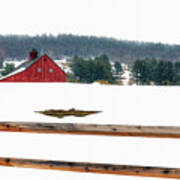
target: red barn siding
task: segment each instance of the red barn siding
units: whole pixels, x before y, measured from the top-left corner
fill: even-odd
[[[47,55],[44,55],[37,61],[32,65],[30,67],[23,71],[8,77],[1,80],[0,81],[7,82],[66,82],[66,76],[65,74],[58,65],[51,60]],[[41,72],[38,72],[38,68],[41,68]],[[49,72],[49,68],[53,70],[53,72]]]

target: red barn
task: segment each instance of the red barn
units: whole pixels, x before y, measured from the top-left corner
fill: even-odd
[[[29,60],[23,63],[17,67],[14,71],[9,74],[5,76],[0,79],[0,82],[66,82],[66,76],[64,71],[50,58],[46,55],[46,54],[40,57],[38,57],[38,54],[36,50],[35,49],[31,51],[30,54]]]

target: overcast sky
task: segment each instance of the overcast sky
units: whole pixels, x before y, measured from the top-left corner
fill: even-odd
[[[24,34],[33,35],[46,33],[56,35],[60,33],[84,35],[91,35],[111,37],[121,39],[156,42],[173,43],[180,44],[180,0],[32,0],[28,1],[22,0],[2,0],[0,8],[0,34]]]

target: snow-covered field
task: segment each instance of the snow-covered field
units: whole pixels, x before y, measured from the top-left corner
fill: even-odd
[[[148,125],[175,125],[180,126],[179,110],[180,104],[180,87],[157,87],[119,86],[111,86],[95,84],[88,85],[64,83],[2,83],[0,86],[0,121],[22,121],[45,122],[70,122],[108,124],[125,124]],[[0,156],[4,157],[35,158],[40,159],[61,160],[118,164],[175,167],[180,168],[180,158],[179,154],[180,148],[180,139],[164,139],[121,137],[85,136],[73,135],[34,134],[10,133],[0,132]],[[84,173],[80,173],[57,171],[27,169],[0,167],[0,179],[5,180],[10,180],[14,179],[23,180],[107,180],[117,180],[121,179],[126,180],[157,179],[159,178],[144,178],[127,176],[107,175]],[[101,110],[101,113],[81,118],[73,117],[67,117],[59,119],[42,115],[34,112],[35,111],[49,109],[69,109],[74,108],[82,110]]]

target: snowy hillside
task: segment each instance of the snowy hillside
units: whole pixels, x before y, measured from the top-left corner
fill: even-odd
[[[69,63],[67,60],[68,59],[63,59],[59,60],[54,60],[57,65],[66,73],[72,73]]]
[[[180,87],[161,87],[111,86],[95,84],[87,85],[82,84],[60,83],[2,83],[0,86],[0,98],[1,102],[0,107],[1,111],[0,116],[0,121],[22,121],[45,122],[65,122],[109,124],[161,125],[175,125],[180,126],[179,110],[180,98]],[[0,157],[8,157],[31,158],[57,160],[106,163],[134,165],[154,166],[173,167],[180,168],[180,159],[179,155],[180,143],[180,139],[162,139],[144,138],[92,136],[39,134],[19,133],[2,133],[1,131],[0,136],[1,142]],[[92,180],[117,180],[121,179],[126,180],[138,180],[145,179],[150,180],[159,178],[144,178],[127,176],[107,175],[84,173],[77,173],[58,171],[42,170],[24,169],[0,167],[0,179],[9,180],[15,179],[22,180]],[[74,117],[67,117],[59,119],[42,115],[34,112],[47,109],[69,109],[74,108],[82,110],[99,110],[103,112],[101,113],[80,118]]]

